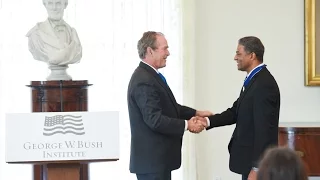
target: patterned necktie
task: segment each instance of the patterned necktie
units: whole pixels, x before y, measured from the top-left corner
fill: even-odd
[[[163,81],[167,84],[165,77],[159,72],[159,75]]]

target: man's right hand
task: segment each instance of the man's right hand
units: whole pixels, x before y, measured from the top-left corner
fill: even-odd
[[[201,122],[204,127],[207,128],[208,127],[210,122],[209,121],[208,117],[197,117],[197,121]]]
[[[189,120],[188,121],[188,130],[193,133],[199,133],[203,130],[205,129],[205,125],[202,123],[204,122],[198,119],[200,117],[193,117]]]

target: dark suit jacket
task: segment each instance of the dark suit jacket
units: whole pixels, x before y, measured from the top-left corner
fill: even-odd
[[[244,175],[248,175],[252,167],[258,167],[259,160],[267,148],[271,146],[276,146],[278,143],[278,129],[280,105],[280,94],[278,86],[274,78],[265,67],[253,77],[244,91],[240,93],[240,97],[234,102],[233,106],[220,114],[217,114],[210,117],[210,125],[207,129],[237,123],[228,147],[230,155],[229,166],[231,171]]]
[[[134,72],[129,83],[127,97],[131,131],[130,171],[137,174],[152,173],[175,170],[179,168],[181,164],[181,152],[182,138],[185,130],[185,120],[187,120],[194,116],[196,111],[191,108],[179,105],[176,101],[169,87],[160,77],[156,71],[149,66],[141,62]]]

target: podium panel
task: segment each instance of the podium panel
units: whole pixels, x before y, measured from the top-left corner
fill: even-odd
[[[38,171],[34,170],[38,174],[34,177],[43,180],[57,179],[62,180],[83,180],[88,179],[88,169],[86,169],[89,163],[94,162],[117,161],[119,157],[119,111],[86,112],[74,111],[72,112],[50,112],[28,113],[10,113],[6,114],[6,121],[5,148],[6,146],[5,158],[7,163],[26,164],[33,164],[36,168],[39,167]]]

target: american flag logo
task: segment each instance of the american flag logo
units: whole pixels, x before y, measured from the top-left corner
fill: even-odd
[[[50,117],[48,116],[45,117],[44,130],[43,135],[46,136],[51,136],[55,134],[65,134],[69,133],[77,135],[81,135],[85,134],[84,129],[84,127],[82,121],[82,116],[64,115],[58,115]]]

